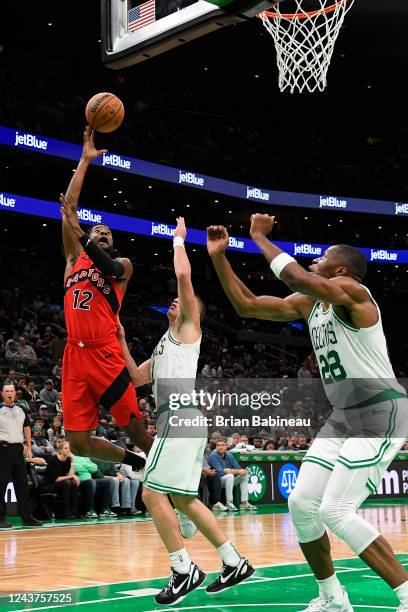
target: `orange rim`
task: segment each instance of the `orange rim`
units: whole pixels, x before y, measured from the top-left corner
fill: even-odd
[[[265,15],[271,18],[283,18],[289,20],[302,19],[306,19],[317,16],[321,14],[327,14],[335,11],[338,6],[346,4],[348,0],[339,0],[332,5],[324,8],[309,12],[302,12],[289,14],[273,12],[269,11],[264,11]],[[258,17],[262,17],[259,14]]]

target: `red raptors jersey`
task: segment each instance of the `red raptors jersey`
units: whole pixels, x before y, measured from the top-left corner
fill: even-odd
[[[118,323],[118,316],[123,298],[123,293],[116,280],[111,277],[105,277],[95,266],[86,254],[82,252],[65,283],[64,311],[68,338],[80,341],[96,341],[104,339],[116,338]]]

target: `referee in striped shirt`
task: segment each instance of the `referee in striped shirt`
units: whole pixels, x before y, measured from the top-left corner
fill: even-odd
[[[9,529],[14,526],[6,520],[7,509],[5,499],[6,490],[9,482],[13,482],[16,494],[19,514],[22,519],[23,525],[31,527],[37,527],[43,524],[31,515],[26,465],[24,455],[23,434],[25,434],[28,449],[27,453],[29,459],[31,455],[31,432],[29,419],[20,406],[15,405],[16,391],[14,384],[3,384],[2,393],[3,400],[0,406],[0,529]]]

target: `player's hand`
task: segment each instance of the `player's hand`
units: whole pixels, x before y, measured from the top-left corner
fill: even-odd
[[[250,219],[251,223],[250,230],[250,237],[255,239],[256,235],[261,235],[266,236],[272,231],[276,217],[265,214],[256,213],[252,215]]]
[[[94,131],[90,126],[86,126],[84,133],[82,158],[87,161],[90,162],[102,155],[108,152],[107,149],[97,150],[94,143]]]
[[[179,236],[183,238],[185,240],[187,233],[186,227],[185,225],[185,221],[183,217],[179,217],[175,220],[177,220],[177,225],[174,233],[174,237],[178,237]]]
[[[74,475],[72,478],[72,479],[77,486],[79,487],[80,485],[80,481],[77,475]]]
[[[117,336],[119,341],[121,342],[125,342],[126,341],[126,337],[124,328],[120,321],[118,320]]]
[[[229,241],[229,236],[227,230],[224,226],[211,226],[207,228],[207,246],[208,254],[212,257],[224,254],[228,247]]]
[[[86,233],[80,227],[78,214],[76,210],[70,207],[64,195],[61,192],[60,197],[60,201],[62,205],[61,209],[60,209],[63,220],[66,225],[73,233],[78,239]]]
[[[245,469],[242,469],[238,470],[238,475],[241,476],[246,476],[247,474],[247,470]]]

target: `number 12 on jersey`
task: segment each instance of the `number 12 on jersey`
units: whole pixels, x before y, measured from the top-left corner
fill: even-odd
[[[78,289],[73,291],[74,298],[73,307],[74,309],[89,310],[91,308],[89,304],[93,297],[93,293],[87,290],[83,291]]]

